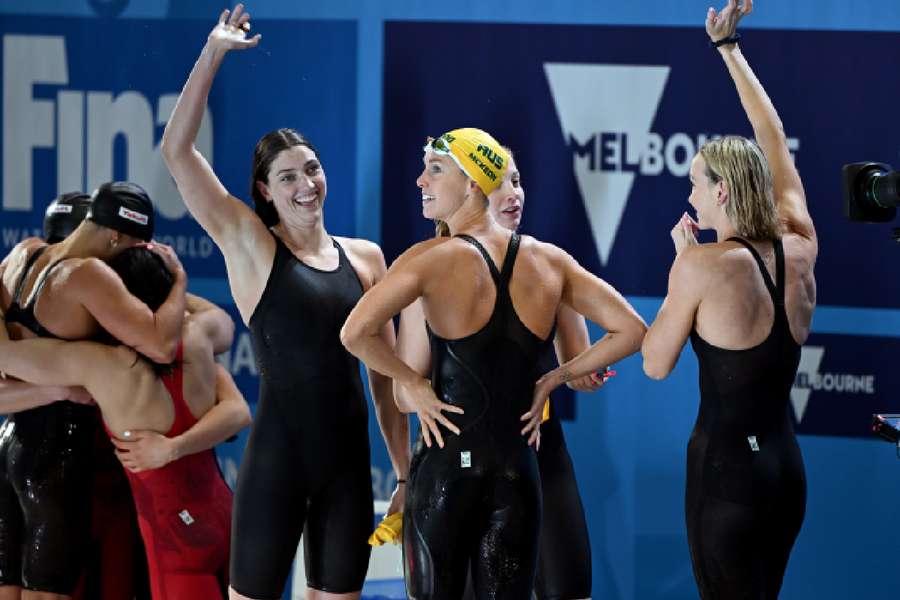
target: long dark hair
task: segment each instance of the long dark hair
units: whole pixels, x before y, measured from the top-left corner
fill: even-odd
[[[250,193],[253,200],[256,213],[268,228],[278,224],[280,220],[273,204],[265,199],[257,186],[258,181],[268,184],[268,173],[272,163],[280,152],[295,146],[307,146],[319,160],[319,152],[305,136],[291,128],[281,128],[266,134],[257,142],[253,157],[253,167],[250,188]]]
[[[174,284],[174,277],[166,267],[161,257],[145,247],[136,246],[126,249],[118,254],[107,263],[119,276],[130,293],[143,302],[155,313],[166,300]],[[149,362],[154,372],[158,375],[170,375],[176,363],[163,364],[157,363],[142,355],[141,356]],[[109,343],[121,343],[107,334]]]

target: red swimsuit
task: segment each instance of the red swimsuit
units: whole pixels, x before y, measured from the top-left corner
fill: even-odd
[[[153,600],[210,599],[222,598],[228,582],[227,571],[229,557],[232,493],[223,480],[213,450],[208,450],[183,457],[158,469],[134,473],[127,471],[137,509],[139,525],[146,549]],[[166,437],[174,437],[189,429],[198,420],[191,414],[183,396],[183,369],[181,364],[182,352],[179,346],[174,372],[161,378],[172,397],[175,415],[173,424]]]

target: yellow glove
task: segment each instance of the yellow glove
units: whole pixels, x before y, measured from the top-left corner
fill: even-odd
[[[396,544],[400,543],[402,539],[402,511],[400,511],[384,517],[368,540],[370,546],[377,547],[389,542]]]

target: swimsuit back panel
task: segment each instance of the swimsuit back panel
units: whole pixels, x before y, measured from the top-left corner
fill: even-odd
[[[463,338],[451,340],[440,337],[428,327],[432,358],[432,385],[438,397],[446,403],[462,407],[465,411],[464,415],[450,414],[446,415],[464,432],[474,430],[487,431],[497,435],[520,435],[521,425],[520,416],[530,408],[535,383],[541,375],[540,359],[551,344],[553,333],[545,341],[539,338],[522,323],[515,311],[509,292],[509,284],[518,250],[520,237],[512,233],[502,268],[498,269],[483,246],[474,238],[467,236],[456,236],[476,247],[482,255],[497,287],[495,307],[486,325],[479,331]]]

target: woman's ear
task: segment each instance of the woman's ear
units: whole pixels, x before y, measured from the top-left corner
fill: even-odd
[[[257,180],[255,183],[257,189],[263,197],[263,198],[269,202],[271,202],[271,195],[269,191],[268,187],[264,182]]]

